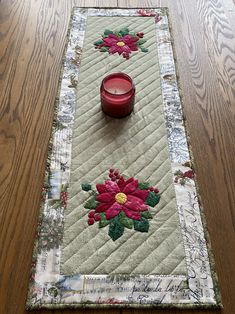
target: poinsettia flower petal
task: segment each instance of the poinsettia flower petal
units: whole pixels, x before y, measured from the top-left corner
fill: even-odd
[[[117,40],[110,38],[104,38],[103,40],[106,46],[112,46],[116,44],[117,42]]]
[[[117,36],[113,34],[109,34],[108,37],[109,38],[115,39],[116,41],[120,41],[120,37]]]
[[[122,50],[127,53],[131,53],[131,49],[126,45],[122,47]]]
[[[125,207],[124,210],[124,211],[127,217],[135,220],[140,220],[141,216],[142,215],[138,212],[126,209]]]
[[[123,53],[123,47],[117,46],[117,51],[119,55]]]
[[[122,192],[126,185],[126,182],[124,178],[120,178],[122,179],[119,179],[118,184],[119,187],[121,192]]]
[[[134,182],[134,178],[132,177],[130,178],[126,181],[126,185],[132,182],[133,180]]]
[[[110,203],[114,202],[115,193],[104,193],[100,194],[96,196],[96,200],[102,203]]]
[[[119,214],[119,213],[122,209],[122,205],[118,204],[119,203],[114,203],[106,212],[106,219],[109,220],[113,218]]]
[[[138,180],[135,179],[133,180],[125,186],[125,189],[124,187],[123,193],[128,194],[132,193],[137,189],[138,185]]]
[[[130,35],[126,35],[124,36],[123,36],[122,40],[126,43],[131,42],[133,37]]]
[[[130,35],[126,35],[123,37],[123,41],[127,44],[129,45],[131,43],[136,43],[139,39],[139,37],[134,37]]]
[[[113,54],[117,52],[118,52],[118,48],[120,48],[116,45],[112,46],[109,48],[109,53]]]
[[[148,190],[137,190],[135,191],[131,194],[131,195],[135,196],[143,200],[144,201],[147,199],[149,192]]]
[[[130,209],[130,210],[139,211],[144,211],[148,209],[148,205],[145,204],[142,199],[139,198],[135,196],[131,195],[127,195],[127,200],[125,204],[123,205],[126,207]]]
[[[132,41],[137,42],[139,39],[139,37],[134,37],[133,36]]]
[[[105,212],[108,208],[112,206],[112,203],[105,204],[103,203],[101,204],[100,204],[96,207],[95,211],[99,213],[101,212]]]
[[[120,192],[120,189],[117,183],[113,181],[109,180],[107,180],[106,182],[105,180],[105,185],[107,192],[117,193]]]
[[[96,184],[96,188],[97,190],[100,194],[105,193],[107,192],[106,188],[104,184]]]
[[[137,51],[138,49],[138,47],[134,45],[129,45],[130,50],[133,51]]]

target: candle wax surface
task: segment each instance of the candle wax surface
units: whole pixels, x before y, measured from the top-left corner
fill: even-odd
[[[115,78],[111,78],[104,83],[105,90],[112,94],[121,95],[127,93],[132,87],[132,86],[131,82],[130,82],[124,78],[120,77],[113,77]]]

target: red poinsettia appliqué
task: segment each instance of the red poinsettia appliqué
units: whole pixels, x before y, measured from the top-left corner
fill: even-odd
[[[124,211],[125,215],[130,218],[138,221],[141,217],[141,212],[148,210],[148,206],[144,202],[149,194],[148,190],[142,190],[138,189],[138,180],[131,178],[126,181],[124,179],[117,182],[119,183],[114,182],[110,180],[105,181],[105,184],[97,184],[96,187],[100,194],[95,199],[101,203],[96,208],[96,212],[105,212],[108,220],[118,215],[120,211]]]
[[[122,37],[118,37],[118,36],[110,33],[108,37],[103,39],[104,43],[103,45],[107,47],[111,47],[109,49],[109,53],[113,54],[117,52],[119,55],[124,53],[129,55],[131,52],[132,51],[137,51],[138,49],[136,42],[139,40],[139,37],[133,37],[130,35],[126,35]]]
[[[101,39],[97,40],[94,44],[96,49],[98,49],[102,52],[108,52],[109,54],[113,54],[118,53],[118,54],[123,56],[125,59],[129,59],[131,52],[140,50],[143,52],[148,52],[148,49],[143,47],[143,44],[147,41],[142,37],[144,37],[144,33],[143,32],[131,33],[127,27],[117,31],[105,30],[103,34]]]
[[[152,219],[152,215],[149,210],[149,206],[154,207],[160,200],[159,190],[150,186],[148,182],[140,183],[136,178],[130,178],[126,179],[113,169],[109,169],[109,179],[101,184],[96,184],[96,191],[92,190],[91,184],[83,184],[82,189],[94,195],[85,203],[84,207],[90,210],[88,214],[88,224],[91,225],[99,221],[99,227],[102,228],[109,225],[109,235],[114,240],[118,239],[123,233],[125,227],[131,229],[134,227],[135,231],[148,232],[149,226],[148,219]]]

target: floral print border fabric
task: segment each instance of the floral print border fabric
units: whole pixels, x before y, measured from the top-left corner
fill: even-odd
[[[192,171],[184,126],[177,82],[167,14],[165,9],[156,8],[147,10],[133,9],[85,9],[75,8],[72,19],[69,39],[64,62],[59,100],[57,104],[57,114],[54,123],[50,146],[43,190],[37,237],[33,256],[31,277],[27,303],[27,308],[32,309],[40,308],[107,307],[117,306],[122,307],[217,307],[221,305],[214,276],[214,272],[210,265],[207,243],[201,217],[201,209],[198,202],[194,179],[196,175]],[[156,24],[156,38],[161,74],[161,80],[166,122],[168,133],[168,138],[177,203],[186,255],[187,276],[128,276],[82,275],[64,276],[60,275],[60,247],[63,234],[64,210],[66,205],[70,168],[72,130],[75,100],[75,89],[79,73],[79,65],[85,31],[86,20],[88,16],[154,16]]]

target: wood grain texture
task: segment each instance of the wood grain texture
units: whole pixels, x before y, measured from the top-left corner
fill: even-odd
[[[18,314],[27,313],[24,309],[30,271],[31,256],[36,228],[41,185],[42,186],[48,140],[52,124],[53,110],[66,34],[72,6],[118,6],[122,7],[169,6],[172,21],[175,47],[183,94],[184,110],[188,125],[197,171],[198,180],[214,253],[224,305],[223,314],[235,314],[235,270],[234,266],[235,256],[235,239],[234,235],[235,223],[235,178],[234,174],[235,164],[235,42],[234,5],[232,0],[179,0],[139,1],[135,0],[101,1],[90,0],[72,1],[46,0],[8,1],[0,1],[0,173],[0,314]],[[115,310],[99,311],[91,310],[86,313],[155,313],[154,310],[139,311],[135,310]],[[36,313],[81,313],[85,311],[32,311]],[[156,313],[176,314],[182,312],[175,310],[161,310]],[[203,313],[203,311],[184,311],[184,313]],[[205,311],[209,314],[215,311]]]

